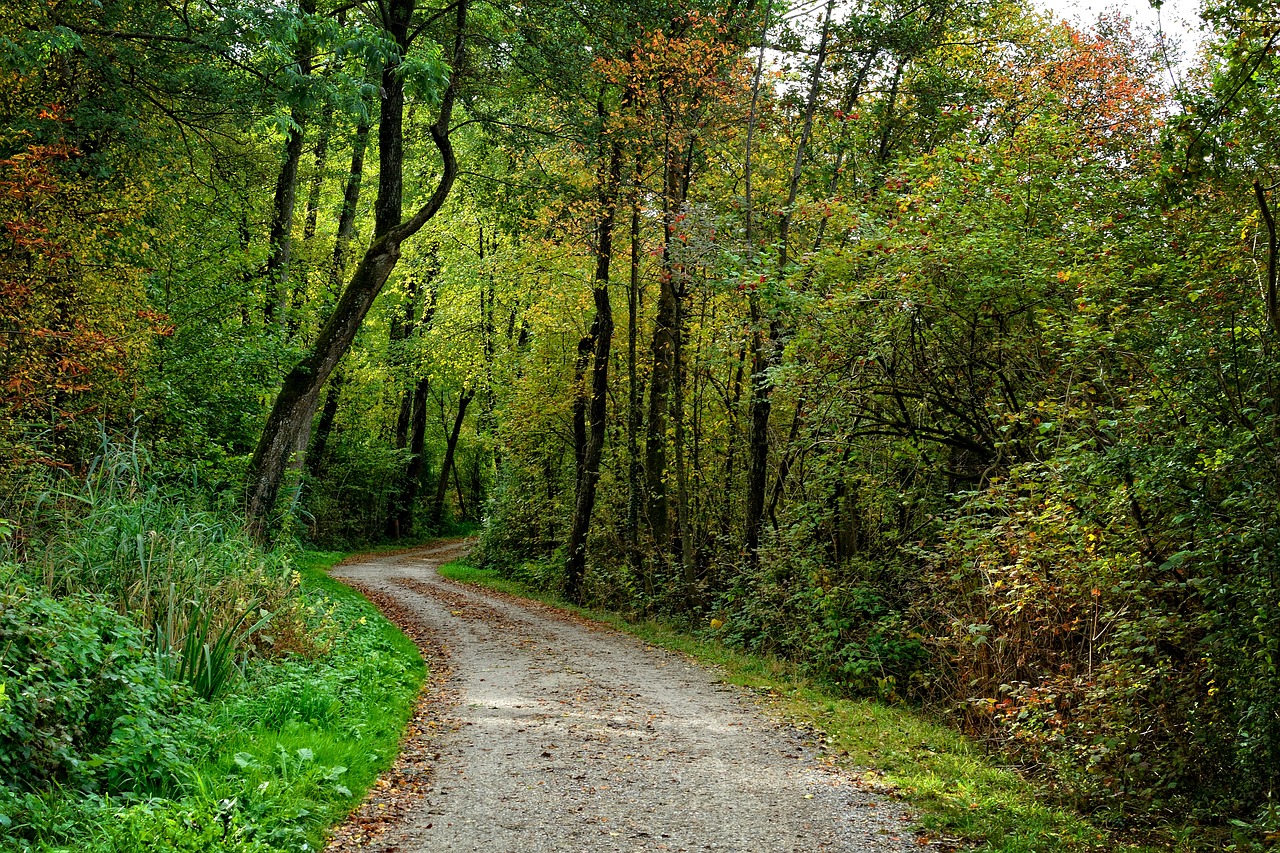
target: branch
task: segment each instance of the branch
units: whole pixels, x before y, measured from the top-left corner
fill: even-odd
[[[1277,303],[1277,262],[1278,248],[1276,223],[1261,183],[1255,180],[1253,185],[1256,199],[1268,231],[1268,252],[1267,285],[1265,295],[1265,303],[1267,318],[1273,332],[1280,334],[1280,307]]]
[[[409,219],[390,231],[387,236],[389,240],[399,243],[417,233],[439,210],[447,198],[458,172],[458,164],[450,137],[452,114],[458,91],[464,60],[466,18],[469,0],[460,0],[456,5],[456,31],[450,80],[443,96],[437,121],[430,127],[430,133],[441,157],[443,170],[440,180],[430,199]]]

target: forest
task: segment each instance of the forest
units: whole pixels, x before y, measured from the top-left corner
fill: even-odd
[[[0,7],[0,825],[33,850],[79,837],[56,791],[85,791],[99,803],[178,785],[169,768],[193,742],[213,750],[210,730],[164,708],[227,696],[246,655],[288,669],[341,642],[321,600],[299,586],[304,547],[349,550],[446,534],[476,535],[472,563],[582,605],[680,624],[734,648],[786,660],[839,695],[912,706],[946,721],[1101,825],[1140,834],[1173,824],[1202,826],[1229,849],[1263,849],[1280,837],[1280,349],[1280,14],[1266,0],[1203,0],[1198,44],[1179,46],[1113,12],[1074,25],[1016,0],[421,0],[16,0]],[[258,714],[245,691],[217,706],[229,726]],[[342,788],[332,769],[315,771],[317,791]],[[260,832],[255,849],[298,849]]]

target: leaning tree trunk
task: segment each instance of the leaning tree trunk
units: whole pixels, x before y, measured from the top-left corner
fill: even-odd
[[[581,603],[585,573],[586,543],[595,501],[606,428],[609,359],[614,325],[608,289],[612,251],[612,235],[621,169],[621,145],[613,142],[607,173],[603,177],[601,192],[602,211],[597,227],[597,259],[593,292],[596,314],[594,321],[594,357],[589,408],[589,428],[579,470],[566,566],[565,596],[573,603]]]
[[[282,480],[300,435],[314,416],[321,387],[353,340],[367,312],[400,258],[401,244],[417,233],[440,210],[456,179],[458,166],[449,135],[451,118],[460,76],[468,0],[460,0],[456,7],[456,30],[453,57],[454,72],[442,98],[439,116],[429,131],[442,160],[442,173],[431,198],[408,219],[401,221],[399,207],[402,191],[402,145],[382,144],[375,238],[352,275],[329,320],[325,323],[310,350],[285,378],[249,466],[246,501],[246,516],[249,529],[258,538],[267,539]],[[384,88],[390,81],[392,91],[385,92],[379,139],[402,132],[403,81],[391,68],[384,76]],[[412,0],[391,0],[389,29],[407,49],[409,20],[413,7]]]

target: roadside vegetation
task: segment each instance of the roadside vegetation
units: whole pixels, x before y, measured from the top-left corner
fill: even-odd
[[[357,593],[329,579],[324,571],[344,554],[259,548],[224,513],[195,509],[200,497],[147,470],[143,454],[107,445],[87,481],[74,485],[57,478],[24,526],[28,539],[15,543],[13,525],[6,525],[7,555],[0,563],[0,850],[13,851],[71,850],[116,853],[151,851],[295,851],[319,848],[326,829],[353,808],[380,771],[391,764],[426,671],[413,644]]]
[[[1280,24],[1269,1],[1199,0],[1195,44],[1178,45],[1116,13],[1066,22],[1023,0],[520,0],[210,0],[10,0],[0,4],[0,519],[5,519],[3,756],[33,770],[5,783],[7,836],[76,840],[80,819],[43,802],[139,810],[206,788],[265,839],[279,827],[247,812],[262,796],[225,781],[336,774],[315,789],[339,805],[359,764],[298,740],[225,766],[209,752],[256,678],[321,663],[333,632],[296,562],[296,542],[337,549],[412,543],[462,524],[479,528],[476,564],[591,606],[715,629],[727,647],[788,661],[834,697],[921,708],[1036,780],[1051,797],[1118,833],[1153,838],[1186,823],[1211,843],[1263,849],[1280,841]],[[328,805],[296,807],[304,837]],[[165,473],[138,474],[138,447]],[[104,454],[101,433],[133,437]]]
[[[765,706],[791,724],[811,732],[814,743],[831,749],[839,762],[860,775],[869,786],[905,801],[916,809],[921,838],[992,853],[1154,853],[1158,851],[1252,850],[1248,827],[1237,828],[1234,833],[1168,822],[1139,837],[1081,813],[1043,778],[1028,775],[1023,768],[1003,763],[990,749],[959,733],[947,720],[900,702],[851,698],[835,684],[794,662],[741,650],[719,621],[700,625],[572,604],[559,592],[525,578],[455,560],[439,569],[446,578],[540,601],[627,632],[658,646],[676,651],[722,670],[726,681],[756,691]]]

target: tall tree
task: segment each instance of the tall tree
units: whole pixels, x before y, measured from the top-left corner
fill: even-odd
[[[412,43],[411,23],[414,7],[412,0],[392,0],[386,6],[385,26],[400,48],[400,55],[384,67],[382,109],[379,120],[379,193],[375,204],[376,224],[372,242],[348,282],[344,292],[307,354],[286,376],[249,465],[246,513],[251,529],[260,537],[268,537],[282,480],[301,433],[314,416],[322,384],[352,342],[368,310],[398,262],[402,244],[419,232],[441,209],[457,177],[458,164],[450,136],[453,110],[464,74],[464,50],[468,0],[455,2],[454,39],[451,55],[452,72],[440,100],[438,116],[429,131],[441,160],[441,172],[434,190],[426,202],[407,219],[402,218],[404,75],[397,70],[404,62]]]
[[[577,473],[575,497],[565,574],[565,593],[569,600],[579,604],[582,600],[586,560],[586,543],[595,502],[606,429],[609,360],[614,326],[609,290],[613,243],[613,231],[622,167],[622,146],[618,140],[601,141],[610,150],[607,158],[601,158],[598,202],[600,211],[596,229],[596,261],[593,286],[594,319],[592,325],[592,367],[588,411],[589,428]],[[602,123],[605,119],[603,102],[599,111]]]
[[[744,548],[749,562],[757,560],[763,523],[768,471],[770,417],[772,409],[773,372],[781,362],[783,322],[775,313],[768,320],[766,332],[757,288],[750,295],[753,327],[752,363],[748,450],[748,473]],[[792,219],[807,156],[809,142],[822,85],[835,2],[828,0],[810,79],[800,135],[796,144],[786,197],[778,218],[776,280],[780,288],[789,272],[789,245]]]

